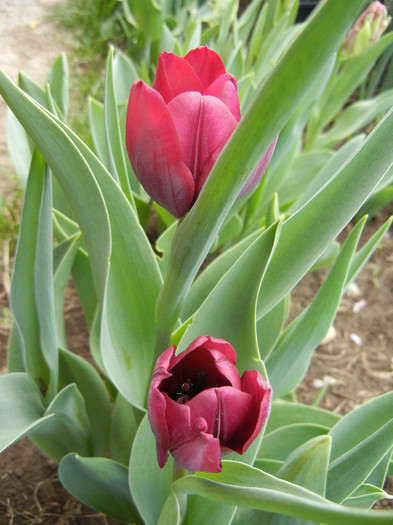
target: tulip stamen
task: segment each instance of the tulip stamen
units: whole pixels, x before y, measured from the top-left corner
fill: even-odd
[[[199,393],[203,391],[206,387],[206,376],[205,372],[200,371],[196,372],[192,383],[190,379],[186,379],[177,390],[176,395],[176,402],[180,404],[184,404],[189,401]]]

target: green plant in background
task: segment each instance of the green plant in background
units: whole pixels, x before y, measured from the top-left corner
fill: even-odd
[[[145,61],[134,60],[115,48],[107,57],[103,103],[91,97],[89,107],[92,150],[67,126],[68,72],[65,56],[56,61],[44,90],[21,74],[19,90],[1,71],[0,92],[24,128],[11,121],[10,145],[13,158],[22,144],[26,159],[16,167],[27,185],[10,297],[14,323],[10,341],[8,374],[0,377],[0,449],[5,448],[26,435],[59,464],[60,481],[73,495],[99,511],[127,523],[257,523],[318,522],[347,525],[392,523],[392,512],[367,512],[376,500],[389,496],[382,490],[387,473],[392,472],[393,427],[392,392],[377,397],[343,417],[289,400],[306,372],[311,356],[332,322],[341,297],[381,241],[391,222],[387,221],[361,249],[357,248],[366,217],[359,219],[341,247],[333,245],[334,256],[326,257],[337,236],[377,187],[390,179],[393,162],[393,114],[391,108],[367,137],[358,130],[388,108],[380,104],[364,118],[357,111],[337,130],[344,103],[362,81],[364,72],[392,41],[390,32],[343,66],[338,52],[365,2],[326,0],[305,25],[293,25],[298,2],[252,2],[238,19],[236,1],[211,3],[149,2],[151,16],[143,27],[135,1],[131,11]],[[133,173],[125,148],[126,109],[131,85],[140,78],[151,84],[154,54],[164,48],[182,55],[202,42],[221,53],[227,70],[237,75],[242,118],[215,163],[192,209],[179,221],[150,199]],[[262,374],[273,388],[274,398],[268,423],[245,453],[222,458],[222,472],[183,472],[170,459],[161,470],[154,455],[155,441],[146,416],[147,398],[156,357],[174,343],[180,356],[201,335],[226,340],[236,349],[238,372]],[[64,332],[63,306],[66,287],[71,274],[88,324],[93,366],[68,350]],[[324,282],[308,307],[287,326],[289,294],[298,281],[314,266],[328,261],[333,262]],[[279,139],[270,167],[255,191],[236,200],[254,167],[278,133]],[[203,370],[176,384],[174,398],[189,403],[211,389],[203,387]],[[148,38],[151,21],[165,13],[178,14],[178,26],[165,25],[158,42]],[[156,215],[158,235],[153,249],[144,231]],[[209,251],[219,246],[221,252],[207,267],[201,268]],[[317,111],[334,124],[327,132]],[[219,386],[229,388],[226,378]]]

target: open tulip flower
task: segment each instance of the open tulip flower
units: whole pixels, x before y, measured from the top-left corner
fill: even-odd
[[[192,471],[221,472],[221,455],[230,452],[244,453],[259,434],[270,413],[272,390],[258,370],[245,371],[240,378],[236,365],[236,353],[232,346],[226,341],[208,336],[200,336],[185,351],[175,356],[176,346],[169,347],[158,359],[154,371],[148,398],[148,414],[151,427],[156,438],[158,463],[162,468],[168,459],[168,450],[180,466]]]
[[[146,191],[152,198],[176,217],[180,218],[188,211],[197,198],[216,160],[240,119],[240,110],[235,76],[226,73],[225,68],[218,54],[206,47],[199,47],[189,52],[184,58],[165,52],[159,56],[153,89],[141,81],[136,81],[131,88],[127,112],[126,133],[126,144],[129,157],[136,176]],[[242,191],[241,195],[249,191],[257,184],[267,167],[275,146],[275,140],[265,154]]]

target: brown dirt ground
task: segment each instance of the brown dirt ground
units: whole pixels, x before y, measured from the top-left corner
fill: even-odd
[[[297,391],[300,402],[311,403],[320,392],[321,384],[329,384],[320,406],[342,414],[346,413],[367,400],[393,389],[393,334],[391,330],[393,318],[393,239],[388,233],[373,257],[343,298],[332,331],[315,353],[307,376]],[[26,438],[4,452],[0,457],[0,525],[18,525],[48,523],[59,525],[116,524],[71,497],[61,486],[57,477],[55,464],[49,460]],[[15,80],[17,71],[24,70],[40,83],[45,78],[51,62],[65,47],[53,26],[44,19],[50,5],[60,0],[2,0],[0,7],[0,64]],[[10,265],[8,255],[9,249],[6,243],[1,246],[0,273],[0,373],[6,373],[6,350],[11,321],[8,306]],[[88,338],[77,299],[70,288],[65,309],[69,347],[80,354],[88,355]],[[15,189],[11,165],[6,154],[5,133],[5,104],[0,100],[0,193],[10,199]],[[309,303],[323,280],[324,272],[308,274],[293,292],[292,314],[298,313]],[[393,210],[392,206],[366,225],[365,238],[371,235]],[[382,502],[380,506],[393,508],[392,502]],[[391,479],[387,488],[393,492]],[[364,307],[357,311],[360,304]]]

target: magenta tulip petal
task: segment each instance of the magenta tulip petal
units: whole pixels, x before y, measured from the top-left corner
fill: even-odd
[[[201,171],[214,153],[222,149],[238,123],[226,105],[216,97],[204,96],[195,92],[187,92],[176,97],[167,105],[176,127],[184,152],[184,161],[194,177],[197,188],[197,196],[202,185],[199,181]]]
[[[240,430],[227,444],[229,448],[241,454],[243,454],[258,435],[266,422],[270,414],[272,397],[273,394],[270,386],[265,380],[262,375],[255,370],[244,372],[241,378],[241,389],[252,396],[253,401],[250,406],[247,419],[247,424],[243,426]]]
[[[252,172],[242,189],[238,197],[239,198],[243,196],[253,189],[257,185],[264,174],[269,164],[275,148],[278,137],[277,135],[270,145],[267,150],[261,158],[257,165]]]
[[[222,443],[228,442],[247,421],[249,411],[251,410],[252,396],[238,389],[228,386],[224,386],[219,388],[211,388],[200,393],[195,397],[191,399],[187,405],[191,411],[191,420],[201,417],[207,422],[207,432],[217,436]]]
[[[229,74],[224,74],[217,78],[208,88],[204,93],[204,95],[209,95],[214,96],[220,99],[226,105],[233,115],[238,122],[241,116],[240,113],[240,108],[239,101],[237,93],[237,85],[236,80],[234,76]]]
[[[181,93],[189,91],[194,91],[203,92],[204,87],[191,65],[183,58],[171,53],[163,52],[158,59],[156,74],[153,89],[157,90],[163,97],[166,104],[173,98]]]
[[[226,341],[208,336],[200,336],[186,350],[175,357],[175,346],[171,347],[163,353],[156,363],[148,398],[148,415],[152,430],[156,438],[157,459],[161,468],[166,463],[169,452],[182,467],[194,471],[221,472],[221,455],[232,451],[243,454],[258,435],[269,416],[272,396],[271,388],[257,370],[243,372],[241,379],[235,366],[236,354],[232,346]]]
[[[132,166],[137,177],[146,191],[152,198],[176,217],[182,217],[190,207],[192,202],[195,187],[193,178],[183,159],[183,149],[173,121],[161,95],[141,81],[136,81],[131,89],[127,113],[126,138],[126,147]]]
[[[203,47],[199,47],[189,52],[184,58],[191,66],[202,83],[204,90],[207,90],[210,85],[221,75],[226,73],[225,68],[221,59],[217,53],[205,46]]]
[[[192,471],[197,471],[217,473],[221,471],[221,452],[219,439],[216,438],[212,435],[201,432],[193,439],[180,445],[171,451],[174,458],[182,467]]]

